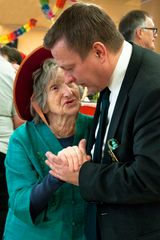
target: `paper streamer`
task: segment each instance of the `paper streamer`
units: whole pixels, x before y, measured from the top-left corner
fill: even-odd
[[[25,33],[29,31],[36,25],[37,21],[37,20],[33,18],[31,19],[30,19],[28,23],[24,24],[23,26],[12,32],[8,34],[4,35],[0,35],[0,44],[3,44],[4,45],[10,42],[15,40],[20,36]]]
[[[52,20],[61,12],[64,7],[65,4],[67,0],[56,0],[56,3],[54,7],[53,8],[53,12],[49,5],[49,0],[40,0],[41,8],[42,12],[43,12],[47,19]],[[75,3],[77,1],[75,0],[70,0],[70,1]]]

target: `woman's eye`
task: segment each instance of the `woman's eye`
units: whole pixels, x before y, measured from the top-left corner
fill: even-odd
[[[53,86],[51,86],[51,90],[57,90],[59,88],[55,85]]]

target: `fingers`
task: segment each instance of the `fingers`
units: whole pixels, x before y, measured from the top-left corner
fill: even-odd
[[[48,159],[44,162],[52,169],[54,169],[56,167],[60,166],[60,167],[66,164],[66,162],[61,158],[60,158],[54,154],[50,152],[46,152],[46,154],[45,154],[47,158]]]
[[[50,174],[55,177],[63,181],[73,184],[78,186],[79,182],[79,172],[72,172],[68,170],[70,168],[66,166],[64,166],[64,167],[60,169],[56,169],[56,168],[52,170],[49,171]]]
[[[78,185],[78,172],[70,171],[70,169],[72,169],[71,165],[69,169],[69,165],[65,163],[67,162],[68,164],[65,154],[62,154],[62,151],[58,153],[58,156],[50,152],[48,152],[47,151],[46,156],[48,159],[45,161],[46,163],[51,169],[49,172],[51,175],[61,180],[71,183],[75,185]]]
[[[83,163],[87,161],[91,160],[91,156],[89,155],[87,155],[86,150],[86,143],[87,143],[86,139],[82,139],[79,143],[79,145],[78,146],[83,155]]]
[[[48,151],[49,152],[45,152],[47,153],[45,154],[49,162],[52,164],[53,162],[58,163],[59,162],[58,157],[54,154]]]
[[[70,172],[74,172],[79,171],[80,168],[83,163],[90,160],[91,158],[90,156],[86,154],[86,141],[87,140],[83,139],[79,142],[79,145],[77,146],[68,147],[60,151],[57,156],[54,154],[50,152],[47,152],[46,155],[47,158],[46,163],[53,171],[53,169],[57,169],[57,171],[59,171],[59,167],[62,168],[64,168],[64,166],[68,166]]]
[[[84,154],[86,153],[86,139],[82,139],[79,143],[78,148],[79,146],[80,151]]]
[[[69,168],[70,171],[78,171],[83,161],[83,158],[81,152],[77,146],[72,146],[74,147],[68,147],[65,149],[64,149],[58,153],[58,156],[62,159],[66,161],[67,161]]]

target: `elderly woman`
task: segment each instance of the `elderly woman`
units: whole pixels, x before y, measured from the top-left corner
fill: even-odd
[[[84,240],[84,222],[85,204],[80,195],[79,188],[68,183],[66,183],[50,175],[49,168],[45,163],[45,152],[50,151],[56,154],[67,146],[77,145],[82,138],[87,138],[92,122],[92,118],[79,113],[80,103],[80,96],[79,89],[75,83],[67,85],[64,82],[64,78],[63,71],[56,64],[51,56],[50,52],[42,47],[40,47],[33,52],[27,57],[18,71],[14,88],[15,102],[17,110],[20,116],[27,121],[13,133],[11,137],[5,163],[9,196],[9,208],[4,235],[4,240],[26,240],[30,239],[39,240]]]

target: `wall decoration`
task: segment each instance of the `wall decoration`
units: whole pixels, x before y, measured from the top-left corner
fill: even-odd
[[[67,0],[56,0],[56,3],[54,7],[53,8],[53,12],[49,5],[49,0],[40,0],[41,8],[42,12],[45,14],[46,18],[52,21],[53,21],[54,18],[61,12],[64,7],[65,4]],[[75,3],[77,1],[75,0],[70,0],[70,1]]]
[[[0,35],[0,44],[4,45],[12,41],[13,41],[23,34],[31,30],[36,25],[37,21],[37,20],[33,18],[31,19],[30,19],[28,23],[24,24],[23,26],[12,32],[8,34],[4,35]]]
[[[41,8],[42,11],[45,15],[47,19],[52,20],[55,16],[55,15],[52,11],[52,10],[49,5],[49,0],[40,0]]]

